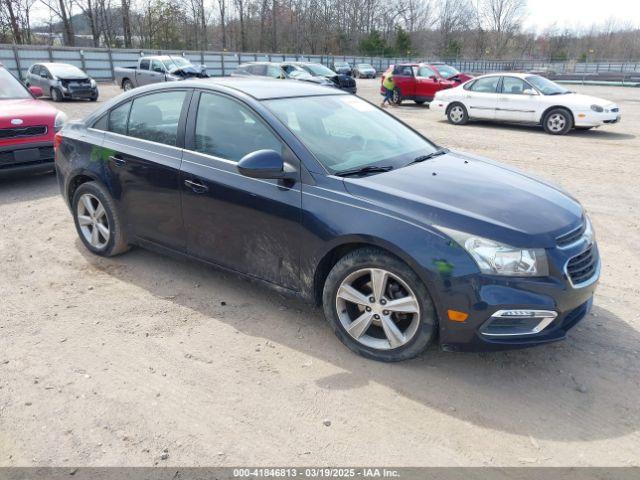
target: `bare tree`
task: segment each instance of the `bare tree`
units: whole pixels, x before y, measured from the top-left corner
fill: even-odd
[[[75,45],[75,33],[71,19],[72,13],[72,0],[40,0],[49,10],[53,14],[61,20],[63,31],[64,41],[66,45],[73,46]]]
[[[478,8],[482,20],[486,30],[490,32],[493,37],[493,53],[495,57],[499,57],[506,53],[506,47],[513,37],[521,30],[521,26],[526,10],[526,0],[482,0]]]

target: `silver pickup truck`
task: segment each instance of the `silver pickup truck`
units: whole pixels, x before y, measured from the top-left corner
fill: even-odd
[[[170,81],[176,81],[194,77],[204,78],[208,76],[204,65],[196,66],[183,57],[175,56],[150,56],[140,58],[136,67],[116,67],[114,71],[115,81],[122,89],[126,91],[139,86],[155,83]]]

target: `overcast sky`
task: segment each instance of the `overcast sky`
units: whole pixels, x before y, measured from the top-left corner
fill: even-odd
[[[640,1],[636,0],[528,0],[528,16],[525,26],[541,31],[555,23],[560,27],[585,27],[595,23],[601,24],[613,17],[621,22],[629,21],[636,26],[640,26]]]
[[[636,26],[640,26],[640,0],[528,0],[528,13],[525,27],[540,32],[555,23],[559,27],[577,28],[590,26],[594,23],[601,24],[612,18],[619,20],[620,24],[629,21]],[[33,17],[36,22],[46,21],[48,17],[48,11],[41,3],[37,3]],[[206,3],[213,4],[210,0]],[[79,13],[77,8],[74,13]]]

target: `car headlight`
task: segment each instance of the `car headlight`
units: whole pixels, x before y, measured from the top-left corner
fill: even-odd
[[[58,111],[55,117],[54,124],[54,130],[56,133],[58,132],[62,129],[68,118],[66,114],[62,111]]]
[[[96,88],[97,84],[95,80],[94,79],[90,79],[90,84],[92,88]]]
[[[526,249],[517,248],[500,242],[464,232],[442,227],[437,227],[448,235],[469,253],[483,273],[494,275],[533,277],[547,276],[549,272],[547,258],[545,250],[540,248]]]
[[[586,221],[585,229],[583,234],[583,238],[590,244],[591,244],[596,241],[595,240],[595,232],[592,225],[590,218],[585,214],[585,223]]]
[[[595,104],[590,106],[591,110],[596,112],[601,113],[605,110],[604,109],[602,106],[596,105]]]

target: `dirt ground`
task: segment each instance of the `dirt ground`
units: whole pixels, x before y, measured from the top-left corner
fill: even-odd
[[[441,145],[490,157],[533,172],[565,187],[584,203],[595,224],[604,267],[593,313],[574,329],[566,342],[522,351],[482,354],[446,353],[433,348],[418,359],[400,364],[380,364],[355,356],[334,337],[320,311],[215,269],[137,249],[111,260],[89,255],[80,242],[53,175],[0,182],[0,466],[56,465],[171,465],[194,466],[272,465],[464,465],[589,466],[640,465],[640,142],[640,89],[575,86],[576,90],[616,100],[622,108],[622,124],[554,138],[535,128],[478,123],[462,127],[449,126],[439,114],[410,103],[392,111]],[[97,107],[90,103],[64,103],[59,106],[75,119]],[[379,102],[377,81],[359,81],[360,95]],[[120,92],[113,86],[102,86],[102,101]]]

